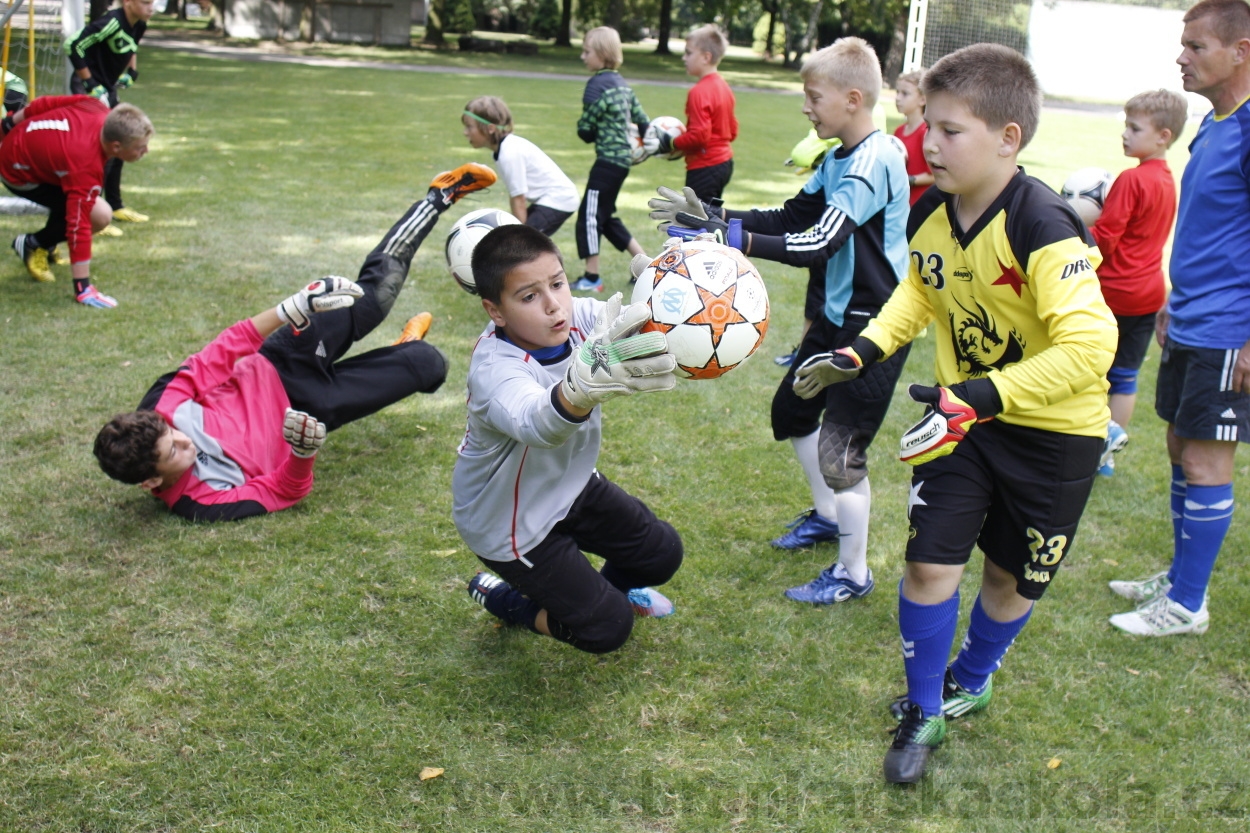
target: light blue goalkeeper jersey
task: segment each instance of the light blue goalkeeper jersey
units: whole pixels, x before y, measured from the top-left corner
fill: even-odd
[[[468,421],[453,473],[453,521],[468,547],[477,555],[491,561],[524,560],[524,555],[544,540],[556,523],[563,520],[595,470],[601,441],[601,408],[595,408],[584,422],[570,422],[552,404],[552,389],[561,382],[573,354],[545,365],[518,346],[498,337],[493,323],[486,328],[474,348],[468,372]],[[570,340],[574,352],[591,332],[603,302],[575,297]]]

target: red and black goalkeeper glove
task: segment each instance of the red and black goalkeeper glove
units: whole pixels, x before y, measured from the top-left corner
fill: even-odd
[[[911,398],[928,406],[924,417],[904,434],[900,442],[900,460],[912,465],[921,465],[952,453],[975,424],[993,419],[1002,409],[1002,403],[994,384],[988,379],[974,379],[948,387],[910,385],[908,393]]]

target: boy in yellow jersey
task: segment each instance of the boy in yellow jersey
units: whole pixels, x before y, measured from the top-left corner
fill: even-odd
[[[910,341],[931,321],[937,321],[936,387],[912,385],[910,396],[929,406],[923,419],[903,436],[900,457],[915,466],[908,504],[910,528],[899,601],[899,621],[908,691],[891,706],[900,723],[883,765],[887,782],[912,783],[922,779],[930,752],[946,735],[946,718],[983,710],[991,697],[991,677],[1069,550],[1095,476],[1108,417],[1106,375],[1117,343],[1116,321],[1101,296],[1095,271],[1100,255],[1078,217],[1052,190],[1017,167],[1017,155],[1037,131],[1041,93],[1031,67],[1020,54],[1003,46],[978,44],[945,56],[923,78],[928,130],[924,150],[937,184],[912,207],[908,227],[911,262],[908,277],[850,347],[808,361],[796,372],[795,391],[809,397],[827,385],[857,376],[863,366],[885,359]],[[947,667],[958,619],[960,579],[974,544],[985,553],[983,579],[960,653]]]

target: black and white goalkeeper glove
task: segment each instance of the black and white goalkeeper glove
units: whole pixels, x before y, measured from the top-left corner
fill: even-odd
[[[634,304],[622,309],[622,296],[617,292],[607,303],[597,318],[595,326],[585,341],[571,359],[560,389],[565,398],[575,408],[590,409],[614,397],[636,393],[671,390],[676,385],[676,360],[668,351],[667,338],[660,332],[638,332],[650,318],[650,309],[644,304]]]
[[[678,213],[690,214],[697,222],[713,217],[719,220],[723,217],[723,210],[718,207],[702,202],[692,188],[684,187],[681,192],[662,186],[656,188],[660,198],[650,198],[648,205],[652,210],[649,215],[651,219],[659,221],[661,230],[672,224],[683,225],[677,218]],[[702,225],[695,225],[691,228],[700,228]]]
[[[298,292],[281,302],[276,309],[279,318],[297,331],[306,329],[311,322],[309,317],[313,314],[352,306],[355,300],[363,296],[363,290],[355,283],[345,278],[337,276],[328,276],[311,283]]]
[[[291,446],[293,454],[302,458],[314,457],[324,443],[327,435],[326,426],[308,413],[287,408],[285,413],[283,430],[284,440]]]

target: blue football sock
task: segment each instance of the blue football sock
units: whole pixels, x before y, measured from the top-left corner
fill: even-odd
[[[1174,530],[1174,555],[1172,565],[1169,569],[1168,578],[1170,583],[1175,584],[1176,580],[1177,563],[1181,560],[1182,550],[1182,522],[1187,485],[1182,465],[1173,464],[1170,499],[1172,523]]]
[[[1231,523],[1234,505],[1232,483],[1215,486],[1188,485],[1182,522],[1183,557],[1174,568],[1176,574],[1173,585],[1168,594],[1170,598],[1192,612],[1198,611],[1202,606],[1212,571],[1221,546]]]
[[[1016,620],[1001,622],[991,619],[983,608],[979,593],[971,612],[968,630],[960,651],[951,667],[952,675],[960,685],[976,694],[983,690],[990,677],[1001,665],[1002,659],[1031,616],[1032,608]]]
[[[925,717],[941,715],[943,678],[956,632],[960,597],[958,590],[949,600],[933,605],[918,604],[903,597],[901,581],[899,587],[899,624],[909,699],[920,706]]]

